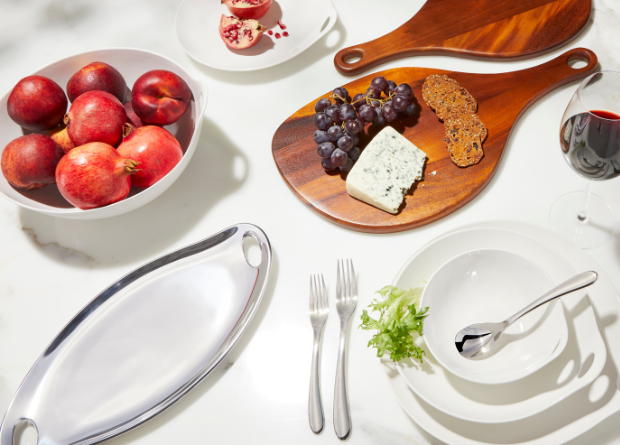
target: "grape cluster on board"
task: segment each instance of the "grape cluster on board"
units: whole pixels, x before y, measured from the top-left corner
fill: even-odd
[[[325,171],[339,170],[345,173],[350,171],[355,161],[359,158],[361,151],[358,146],[359,140],[358,133],[363,132],[366,122],[379,127],[398,119],[399,113],[409,117],[416,113],[417,108],[414,102],[414,95],[411,87],[405,83],[398,85],[382,76],[373,78],[366,93],[356,94],[351,100],[345,87],[339,87],[334,90],[331,97],[334,103],[328,98],[320,99],[315,105],[314,123],[318,129],[314,134],[314,139],[318,146],[317,151],[321,158],[321,162]]]

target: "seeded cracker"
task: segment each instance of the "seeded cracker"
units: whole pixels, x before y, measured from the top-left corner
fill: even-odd
[[[486,139],[488,132],[486,127],[476,114],[477,108],[477,102],[469,92],[454,80],[444,75],[432,75],[426,79],[422,88],[424,101],[436,114],[439,119],[444,121],[446,135],[445,140],[452,161],[459,167],[466,167],[478,163],[484,155],[482,148],[482,142]]]
[[[478,136],[482,142],[486,139],[488,132],[486,127],[476,114],[467,113],[465,114],[460,114],[452,114],[444,120],[444,123],[447,139],[454,142],[458,141],[458,139],[466,135],[473,136]]]
[[[423,99],[428,106],[435,111],[442,106],[446,96],[449,92],[457,90],[460,86],[457,82],[444,75],[430,75],[425,81],[422,88]]]
[[[477,102],[466,89],[461,87],[454,91],[447,92],[443,101],[436,110],[437,117],[442,120],[446,117],[453,114],[464,114],[475,113],[477,110]]]
[[[452,160],[458,167],[465,167],[476,164],[482,159],[483,155],[482,144],[480,138],[476,136],[465,136],[460,138],[457,142],[447,141],[447,147]]]

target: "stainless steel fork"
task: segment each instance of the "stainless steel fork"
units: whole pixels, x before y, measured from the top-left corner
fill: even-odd
[[[334,400],[334,426],[337,436],[342,440],[346,439],[349,435],[351,431],[351,422],[348,399],[345,368],[346,358],[346,344],[348,328],[350,323],[350,319],[356,308],[358,295],[357,294],[356,276],[353,267],[351,259],[345,261],[339,259],[337,269],[336,306],[340,319],[340,337],[336,376]]]
[[[320,342],[329,310],[327,293],[322,274],[310,276],[310,291],[309,308],[310,318],[313,329],[314,336],[308,408],[310,428],[316,434],[320,433],[323,429],[324,425],[324,418],[320,388]]]

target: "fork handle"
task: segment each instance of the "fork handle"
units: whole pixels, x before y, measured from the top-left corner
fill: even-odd
[[[311,372],[308,409],[310,428],[315,434],[319,434],[323,430],[324,424],[324,417],[320,390],[319,353],[320,339],[322,330],[314,329],[314,340],[312,358]]]
[[[339,439],[344,440],[348,437],[351,431],[351,421],[349,407],[345,369],[346,357],[346,344],[348,327],[350,319],[341,320],[339,348],[337,364],[334,400],[334,429]]]

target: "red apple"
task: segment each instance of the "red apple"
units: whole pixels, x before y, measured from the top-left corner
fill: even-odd
[[[134,111],[132,105],[132,101],[127,102],[122,105],[124,106],[127,117],[127,123],[131,124],[133,127],[138,128],[143,126],[143,123]]]
[[[17,138],[9,143],[3,151],[0,164],[2,172],[7,181],[15,188],[26,190],[38,189],[55,182],[55,170],[64,153],[61,147],[48,136],[37,134],[32,134]]]
[[[29,76],[19,81],[10,94],[7,103],[7,111],[12,120],[25,129],[32,131],[45,131],[53,128],[62,122],[68,103],[65,94],[60,86],[51,79],[41,76]]]
[[[135,83],[132,89],[132,105],[135,112],[140,118],[143,124],[162,125],[168,125],[177,121],[186,111],[192,97],[192,93],[187,83],[179,76],[172,72],[164,70],[153,70],[142,75]]]
[[[131,178],[132,185],[144,188],[149,187],[159,181],[179,163],[183,155],[181,147],[176,138],[167,130],[157,126],[144,126],[132,130],[119,146],[117,150],[122,157],[140,162],[140,169]]]
[[[94,90],[81,94],[72,104],[64,120],[70,138],[77,147],[92,142],[102,142],[114,146],[118,145],[122,141],[123,127],[126,121],[126,114],[122,103],[115,97],[107,92]]]
[[[130,191],[131,185],[130,175],[136,172],[137,162],[124,158],[110,145],[98,142],[94,142],[77,147],[66,154],[59,163],[56,169],[56,180],[59,190],[63,197],[75,206],[81,209],[90,209],[105,206],[125,199]]]
[[[116,97],[119,101],[123,101],[127,88],[126,82],[121,74],[114,67],[102,62],[94,62],[82,68],[71,77],[67,84],[67,96],[72,103],[77,97],[86,92],[96,90],[104,91],[109,93]]]
[[[59,126],[55,128],[46,132],[47,137],[48,136],[58,144],[63,149],[64,153],[68,152],[76,146],[69,137],[67,129],[65,126]]]

